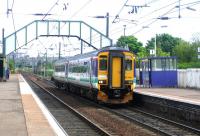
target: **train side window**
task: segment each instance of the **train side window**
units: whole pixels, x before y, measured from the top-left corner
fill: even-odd
[[[132,70],[132,60],[125,60],[125,70]]]
[[[100,56],[99,65],[99,69],[102,70],[107,70],[107,57],[105,56]]]

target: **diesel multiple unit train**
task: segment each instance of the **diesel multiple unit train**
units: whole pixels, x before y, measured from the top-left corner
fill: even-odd
[[[71,91],[87,97],[100,102],[112,104],[123,104],[127,103],[133,99],[134,81],[134,65],[135,57],[133,53],[126,49],[114,46],[109,46],[111,47],[106,47],[99,50],[84,54],[82,54],[67,58],[68,59],[58,60],[56,63],[55,61],[54,72],[52,79],[58,87],[63,87]]]

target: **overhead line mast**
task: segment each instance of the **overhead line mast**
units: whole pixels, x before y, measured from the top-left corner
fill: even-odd
[[[180,11],[180,0],[179,1],[179,17],[178,15],[179,19],[181,18]]]

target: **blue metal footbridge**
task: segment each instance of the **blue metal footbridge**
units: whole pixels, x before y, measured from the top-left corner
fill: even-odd
[[[96,29],[86,23],[82,21],[78,21],[60,20],[35,20],[9,35],[8,36],[4,36],[4,29],[3,32],[2,36],[3,52],[3,56],[7,56],[26,45],[41,37],[65,37],[69,38],[74,37],[80,40],[80,52],[82,55],[83,51],[83,44],[93,48],[97,50],[103,47],[108,46],[112,46],[112,39],[111,39]],[[4,76],[5,78],[5,68],[6,66],[3,67]]]

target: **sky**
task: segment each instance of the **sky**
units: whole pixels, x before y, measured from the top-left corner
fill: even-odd
[[[120,36],[124,35],[124,29],[125,31],[125,35],[133,35],[141,42],[145,45],[147,42],[149,40],[157,34],[168,33],[175,37],[179,37],[187,41],[192,41],[193,37],[199,36],[200,30],[199,24],[200,22],[200,1],[196,0],[126,0],[0,0],[0,29],[5,28],[5,36],[10,34],[31,22],[34,20],[48,19],[52,20],[80,20],[86,22],[93,27],[101,32],[105,34],[106,32],[106,18],[93,18],[96,16],[105,16],[108,11],[109,15],[109,36],[115,43]],[[71,50],[75,50],[75,44],[79,44],[73,39],[64,39],[56,38],[52,39],[46,38],[41,38],[40,40],[35,41],[29,45],[29,49],[28,53],[36,55],[32,50],[37,48],[37,51],[45,52],[44,48],[46,48],[53,45],[56,40],[57,44],[60,41],[64,42],[68,44],[73,44],[73,46],[68,46],[67,50],[62,50],[64,55],[72,55]],[[46,17],[42,16],[35,16],[36,13],[45,14],[50,13]],[[56,43],[54,49],[58,51]],[[9,14],[7,14],[8,9],[12,9],[12,11],[9,10]],[[0,33],[0,37],[2,37],[2,33]],[[179,8],[179,3],[180,5],[180,11]],[[169,18],[166,20],[167,16]]]

